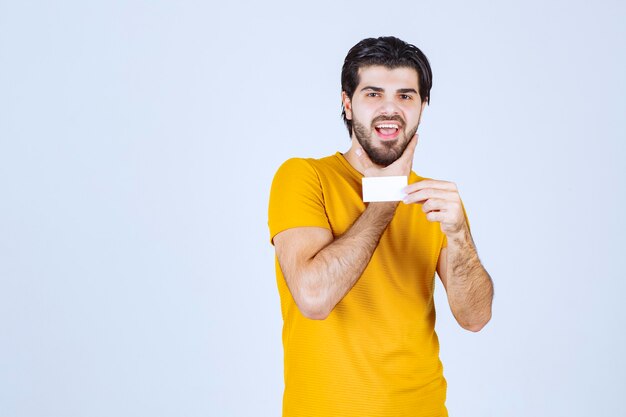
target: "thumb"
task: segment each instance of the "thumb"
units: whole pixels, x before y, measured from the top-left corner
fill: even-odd
[[[412,167],[413,160],[414,154],[418,140],[418,135],[417,132],[410,141],[405,149],[403,153],[398,160],[394,162],[398,167],[402,167],[402,170],[407,172],[407,176],[410,171],[411,171]]]
[[[407,159],[412,161],[416,147],[419,138],[419,134],[416,133],[407,146],[401,158],[407,158]]]

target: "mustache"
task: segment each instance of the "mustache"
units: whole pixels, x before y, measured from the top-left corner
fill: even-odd
[[[402,117],[398,115],[390,116],[384,116],[380,115],[373,119],[372,124],[373,125],[382,122],[394,121],[399,123],[400,127],[404,127],[405,126],[405,122]]]

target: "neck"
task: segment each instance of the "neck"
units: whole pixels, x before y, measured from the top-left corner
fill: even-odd
[[[348,151],[343,154],[346,160],[358,171],[362,174],[364,174],[364,170],[365,168],[361,162],[359,156],[356,155],[356,149],[361,149],[362,152],[365,152],[360,145],[354,136],[352,136],[351,145]]]

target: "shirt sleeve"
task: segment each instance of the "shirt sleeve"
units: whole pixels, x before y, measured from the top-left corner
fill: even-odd
[[[319,227],[331,229],[325,209],[323,192],[318,174],[310,162],[305,159],[293,158],[283,163],[276,173],[273,180],[270,193],[268,216],[268,223],[270,234],[270,241],[273,245],[273,238],[279,233],[287,229],[297,227]]]
[[[461,201],[463,211],[466,222],[471,233],[471,231],[470,223],[463,203],[462,201]],[[447,236],[444,234],[441,248],[446,248],[448,243],[447,240]]]

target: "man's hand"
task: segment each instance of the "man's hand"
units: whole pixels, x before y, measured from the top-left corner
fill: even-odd
[[[355,153],[362,168],[364,176],[369,177],[394,176],[408,176],[411,172],[414,154],[418,139],[418,135],[417,132],[408,144],[402,155],[395,161],[387,167],[382,167],[372,162],[366,152],[361,148],[356,148]]]
[[[464,230],[467,226],[458,189],[454,183],[437,180],[422,180],[409,185],[404,190],[407,194],[403,201],[406,205],[413,203],[422,204],[422,209],[426,214],[426,219],[432,222],[436,221],[440,223],[442,232],[450,237]]]
[[[459,324],[464,328],[476,332],[483,328],[490,319],[493,296],[493,284],[491,278],[480,262],[477,252],[466,221],[460,197],[456,185],[450,182],[435,180],[423,180],[409,185],[405,188],[406,196],[403,202],[407,204],[415,203],[422,204],[422,209],[426,214],[426,220],[439,222],[442,232],[448,236],[448,246],[441,249],[437,267],[437,271],[446,290],[451,310]]]

